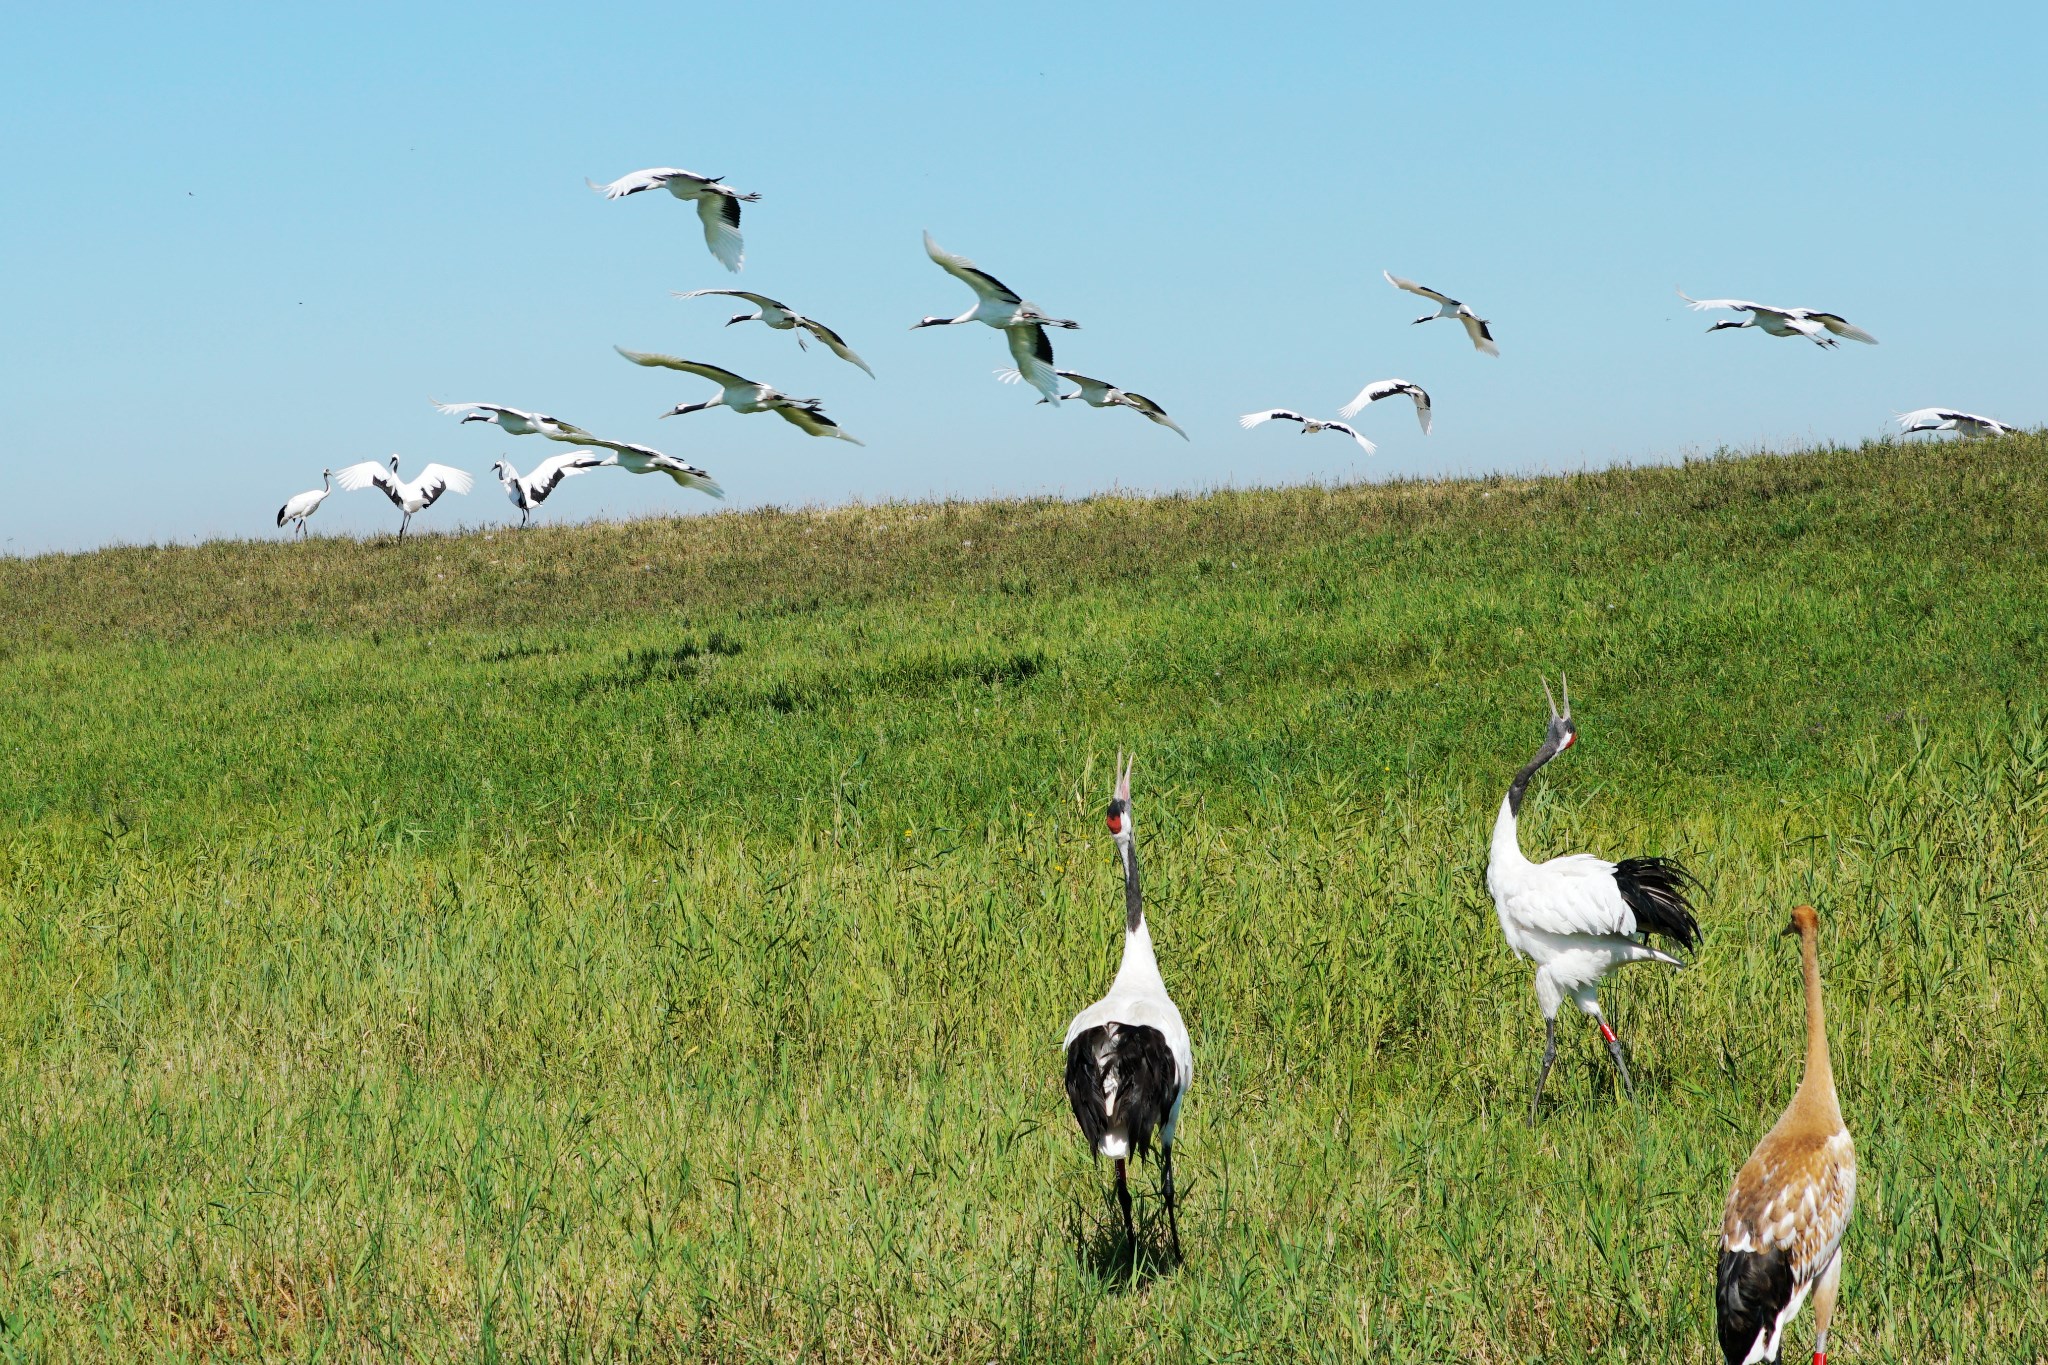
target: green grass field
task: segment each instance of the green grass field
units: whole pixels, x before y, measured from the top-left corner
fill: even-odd
[[[1820,906],[1836,1074],[1863,1171],[1831,1353],[1837,1363],[2048,1360],[2048,437],[1969,445],[1874,446],[1554,478],[746,515],[376,542],[238,543],[0,562],[0,809],[0,1354],[10,1359],[1712,1362],[1714,1240],[1728,1180],[1794,1088],[1802,1051],[1796,948],[1776,933],[1798,901]],[[1540,777],[1522,823],[1527,852],[1675,853],[1705,882],[1697,966],[1625,969],[1602,994],[1634,1063],[1642,1102],[1622,1103],[1595,1033],[1567,1017],[1543,1122],[1523,1124],[1542,1032],[1526,968],[1504,946],[1482,880],[1491,820],[1509,776],[1542,738],[1540,670],[1569,672],[1582,743]],[[1136,804],[1153,931],[1197,1054],[1178,1147],[1186,1264],[1116,1264],[1107,1191],[1067,1114],[1058,1044],[1067,1018],[1107,987],[1120,945],[1120,878],[1101,816],[1117,747],[1137,753]],[[1149,1167],[1137,1178],[1143,1229],[1158,1215]]]

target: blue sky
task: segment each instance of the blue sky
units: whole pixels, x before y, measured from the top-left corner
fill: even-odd
[[[522,468],[562,447],[440,417],[428,399],[503,401],[671,451],[712,469],[738,506],[1570,469],[1716,448],[1876,436],[1895,410],[1945,403],[2031,426],[2048,419],[2035,319],[2048,311],[2044,14],[2039,5],[1614,7],[1300,5],[952,6],[448,6],[31,7],[9,15],[9,78],[0,92],[0,394],[6,402],[0,541],[7,553],[276,533],[275,508],[330,466],[399,454],[470,468],[478,488],[423,515],[423,529],[516,519],[488,472],[501,454]],[[1189,444],[1127,412],[1043,407],[990,375],[1008,356],[990,328],[907,329],[970,298],[921,253],[923,228],[1084,330],[1055,335],[1060,363],[1153,396],[1189,429]],[[613,344],[703,358],[824,402],[866,450],[724,411],[656,421],[709,386],[625,364]],[[608,204],[582,185],[658,164],[723,175],[764,198],[746,210],[747,269],[731,277],[708,256],[690,206],[653,194]],[[1706,332],[1672,293],[1832,308],[1878,335],[1879,348]],[[1274,425],[1240,432],[1236,414],[1281,404],[1328,417],[1367,379],[1414,379],[1436,395],[1436,433],[1424,440],[1406,403],[1382,403],[1358,419],[1381,453]],[[879,380],[758,326],[722,328],[729,300],[675,301],[668,291],[734,285],[781,298],[844,332]],[[716,508],[664,481],[603,471],[565,485],[542,515],[555,521]],[[1501,358],[1480,357],[1452,323],[1409,326],[1421,303],[1381,280],[1382,267],[1456,294],[1492,320]],[[396,512],[365,492],[333,497],[312,524],[323,532],[391,530]]]

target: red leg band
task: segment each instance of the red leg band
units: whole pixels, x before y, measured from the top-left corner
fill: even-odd
[[[1599,1029],[1604,1039],[1610,1043],[1614,1043],[1618,1040],[1616,1035],[1604,1018],[1598,1018],[1597,1021]]]

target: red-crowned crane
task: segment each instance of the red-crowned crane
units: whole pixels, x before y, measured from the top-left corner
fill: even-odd
[[[1270,421],[1291,421],[1301,424],[1302,434],[1312,435],[1327,429],[1351,437],[1367,455],[1376,451],[1376,445],[1343,421],[1312,419],[1296,411],[1285,409],[1272,409],[1243,415],[1239,419],[1240,426],[1248,430]]]
[[[1841,1244],[1853,1212],[1856,1183],[1855,1151],[1837,1100],[1826,1037],[1817,943],[1819,914],[1810,906],[1799,906],[1783,933],[1800,938],[1806,1014],[1806,1056],[1803,1078],[1789,1106],[1739,1170],[1726,1202],[1717,1271],[1717,1334],[1727,1365],[1747,1365],[1778,1360],[1783,1333],[1811,1291],[1815,1304],[1814,1365],[1825,1365],[1827,1337],[1841,1274]]]
[[[1058,406],[1059,384],[1047,328],[1078,329],[1077,321],[1053,318],[964,257],[943,250],[926,231],[923,243],[930,259],[973,290],[977,301],[973,307],[954,317],[926,316],[910,329],[980,322],[1004,331],[1014,362],[1026,381]]]
[[[766,384],[749,380],[721,367],[662,354],[634,352],[614,346],[620,355],[637,365],[670,369],[702,377],[720,386],[721,391],[718,397],[691,404],[680,404],[659,416],[668,417],[707,410],[722,405],[745,415],[772,411],[812,436],[831,436],[860,446],[865,444],[848,434],[823,413],[820,400],[793,398]]]
[[[303,537],[306,533],[306,519],[313,515],[331,492],[332,470],[323,468],[323,488],[316,490],[309,490],[292,496],[279,510],[276,524],[281,529],[289,522],[295,522],[297,533]]]
[[[1428,393],[1418,385],[1398,378],[1391,378],[1371,382],[1364,386],[1352,400],[1339,409],[1339,417],[1351,418],[1369,405],[1382,399],[1405,394],[1412,399],[1419,424],[1425,437],[1430,434],[1432,422],[1432,402]]]
[[[1121,389],[1106,382],[1069,370],[1055,370],[1057,377],[1071,381],[1079,386],[1076,391],[1060,394],[1061,401],[1080,400],[1095,408],[1122,406],[1132,409],[1155,423],[1168,428],[1188,439],[1187,433],[1154,401],[1141,394]],[[1017,383],[1024,377],[1016,368],[1003,368],[995,371],[996,378],[1003,383]],[[1052,402],[1051,398],[1040,398],[1041,405]]]
[[[677,299],[687,299],[709,296],[725,296],[738,298],[754,304],[756,312],[734,314],[728,319],[727,326],[746,321],[761,321],[772,329],[795,332],[800,348],[807,350],[806,333],[818,340],[839,358],[874,376],[872,370],[863,359],[853,352],[841,336],[825,325],[794,311],[786,305],[764,295],[745,290],[725,289],[702,289],[690,291],[671,291]]]
[[[540,434],[553,441],[582,445],[595,444],[595,439],[586,430],[546,414],[525,411],[491,403],[446,403],[430,400],[439,411],[451,415],[463,413],[459,424],[478,422],[495,425],[508,435]]]
[[[1929,407],[1897,415],[1904,434],[1938,431],[1954,431],[1966,438],[1986,438],[2013,434],[2017,428],[1994,419],[1953,409]]]
[[[1457,320],[1462,324],[1476,349],[1487,355],[1498,356],[1498,349],[1491,335],[1489,322],[1478,317],[1470,307],[1445,294],[1383,270],[1383,276],[1396,288],[1425,298],[1437,304],[1438,311],[1412,320],[1416,324],[1446,318]]]
[[[722,183],[723,177],[707,177],[678,168],[653,168],[635,171],[603,186],[587,179],[585,184],[608,199],[616,199],[663,187],[678,199],[695,204],[709,250],[729,271],[737,272],[742,268],[744,257],[743,241],[739,230],[741,219],[740,203],[759,201],[759,193],[742,193]]]
[[[1529,862],[1519,847],[1517,819],[1528,782],[1541,767],[1576,742],[1567,686],[1562,714],[1544,681],[1551,714],[1546,739],[1530,762],[1517,772],[1502,803],[1494,829],[1486,879],[1503,933],[1514,952],[1536,963],[1535,991],[1546,1025],[1545,1045],[1529,1118],[1535,1122],[1546,1079],[1556,1056],[1556,1014],[1566,996],[1598,1024],[1627,1094],[1633,1099],[1632,1083],[1618,1039],[1596,1000],[1599,981],[1624,963],[1652,961],[1683,967],[1683,962],[1640,941],[1651,932],[1663,935],[1690,949],[1697,945],[1699,930],[1687,892],[1698,883],[1678,861],[1661,857],[1633,857],[1616,863],[1588,854],[1564,855],[1542,863]]]
[[[546,458],[527,475],[521,476],[510,463],[500,458],[492,467],[513,506],[522,512],[521,527],[530,525],[531,511],[542,503],[565,478],[583,473],[611,461],[615,457],[566,452]]]
[[[1681,288],[1678,292],[1694,311],[1722,309],[1751,313],[1751,317],[1744,321],[1723,320],[1712,325],[1707,331],[1754,328],[1776,337],[1803,336],[1825,348],[1840,345],[1834,338],[1844,337],[1871,345],[1879,344],[1875,337],[1836,314],[1805,308],[1782,308],[1734,299],[1693,300]]]
[[[1119,754],[1117,784],[1105,818],[1122,860],[1125,886],[1125,935],[1121,965],[1108,994],[1073,1017],[1062,1043],[1066,1056],[1065,1085],[1073,1113],[1094,1154],[1114,1161],[1115,1192],[1122,1214],[1127,1245],[1136,1245],[1125,1164],[1131,1156],[1147,1156],[1156,1136],[1161,1183],[1174,1257],[1181,1258],[1172,1162],[1174,1134],[1183,1099],[1193,1076],[1190,1037],[1161,977],[1143,907],[1130,794],[1130,767]]]
[[[352,492],[372,485],[383,491],[404,515],[398,535],[401,540],[413,515],[431,506],[450,490],[463,495],[470,491],[474,481],[469,473],[438,463],[428,463],[411,482],[399,480],[397,472],[401,456],[393,454],[387,464],[367,460],[335,472],[334,479],[341,489]]]

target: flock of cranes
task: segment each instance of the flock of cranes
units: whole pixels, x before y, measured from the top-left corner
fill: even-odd
[[[994,372],[1005,383],[1025,382],[1056,408],[1075,398],[1094,408],[1127,407],[1188,440],[1188,434],[1154,399],[1056,364],[1048,329],[1075,330],[1080,323],[1052,316],[969,259],[944,249],[926,231],[923,246],[932,262],[973,291],[974,305],[954,316],[923,316],[912,330],[978,322],[1002,332],[1012,363]],[[470,421],[493,423],[509,435],[531,435],[609,453],[552,456],[524,475],[502,458],[493,467],[524,527],[538,507],[568,478],[602,467],[666,475],[682,487],[722,499],[724,491],[706,470],[650,447],[605,439],[557,418],[490,403],[435,404]],[[741,205],[762,197],[727,185],[723,179],[669,166],[636,171],[590,188],[612,201],[659,189],[695,207],[710,254],[727,269],[738,273],[744,264]],[[808,435],[863,444],[824,412],[821,399],[799,398],[706,361],[614,347],[630,363],[693,375],[718,386],[718,397],[672,407],[663,418],[724,406],[740,414],[774,413]],[[277,527],[293,526],[300,536],[333,487],[381,490],[403,514],[399,531],[448,492],[469,493],[472,476],[444,464],[430,464],[411,482],[400,479],[396,454],[386,464],[370,461],[323,473],[323,488],[294,495],[277,511]],[[1735,299],[1694,299],[1678,291],[1694,310],[1726,309],[1749,316],[1715,322],[1708,331],[1753,328],[1775,337],[1804,337],[1822,347],[1836,347],[1840,337],[1874,345],[1877,338],[1835,313],[1803,307],[1780,307]],[[753,321],[793,334],[802,350],[814,339],[838,358],[874,377],[874,372],[837,331],[772,297],[738,288],[672,291],[679,300],[729,296],[751,305],[753,311],[732,314],[726,325]],[[1455,319],[1480,354],[1500,355],[1490,324],[1470,306],[1440,291],[1383,270],[1387,283],[1436,306],[1413,322]],[[1999,436],[2016,429],[1996,420],[1948,408],[1923,408],[1900,416],[1903,433],[1949,431],[1968,437]],[[1432,399],[1420,385],[1393,377],[1368,383],[1337,415],[1348,420],[1383,398],[1411,397],[1424,436],[1432,430]],[[1247,430],[1275,420],[1296,423],[1303,435],[1331,431],[1350,437],[1368,455],[1377,445],[1344,420],[1315,418],[1290,408],[1277,407],[1246,414],[1238,422]]]
[[[1854,1148],[1837,1103],[1827,1045],[1818,958],[1818,914],[1801,905],[1784,932],[1800,937],[1807,1020],[1805,1074],[1790,1104],[1738,1171],[1724,1206],[1716,1282],[1717,1334],[1727,1365],[1777,1361],[1785,1332],[1810,1294],[1816,1303],[1815,1365],[1822,1365],[1841,1272],[1841,1243],[1853,1211],[1856,1179]],[[1545,1024],[1545,1042],[1528,1118],[1534,1125],[1557,1048],[1556,1014],[1566,998],[1596,1024],[1627,1096],[1635,1096],[1622,1045],[1598,1004],[1598,985],[1616,967],[1640,961],[1683,967],[1686,963],[1646,942],[1657,934],[1690,951],[1698,947],[1701,933],[1690,896],[1700,885],[1678,861],[1661,857],[1633,857],[1614,862],[1589,854],[1568,854],[1535,864],[1521,852],[1516,823],[1530,779],[1578,740],[1566,685],[1562,710],[1544,680],[1550,715],[1543,744],[1511,780],[1496,819],[1486,877],[1503,936],[1515,954],[1534,963],[1534,989]],[[1113,1162],[1114,1190],[1127,1246],[1137,1252],[1127,1162],[1155,1152],[1172,1256],[1181,1258],[1173,1168],[1175,1130],[1194,1073],[1191,1037],[1162,976],[1142,897],[1131,792],[1131,762],[1118,755],[1115,789],[1105,816],[1124,874],[1124,943],[1120,966],[1107,994],[1075,1015],[1064,1034],[1065,1086],[1072,1112],[1092,1154]]]

